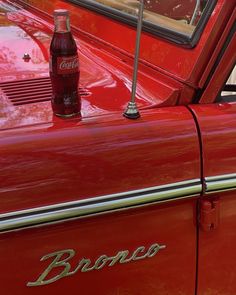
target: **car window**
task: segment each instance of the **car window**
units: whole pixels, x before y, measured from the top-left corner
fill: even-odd
[[[198,23],[199,22],[209,0],[145,0],[145,4],[144,19],[151,24],[157,25],[170,30],[190,36],[192,35]],[[135,0],[94,0],[91,2],[99,3],[103,5],[125,13],[133,15],[137,15],[138,5],[139,1]]]
[[[223,88],[223,89],[220,94],[218,98],[218,101],[223,102],[227,102],[236,101],[236,67],[235,65],[228,79]]]
[[[145,5],[144,14],[143,31],[159,36],[175,43],[189,47],[194,47],[197,43],[205,26],[215,7],[217,0],[143,0]],[[140,1],[138,0],[67,0],[67,1],[78,4],[80,6],[84,7],[122,22],[134,26],[137,24],[137,19],[138,9]]]

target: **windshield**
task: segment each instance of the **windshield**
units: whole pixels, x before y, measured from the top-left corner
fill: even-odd
[[[151,27],[156,26],[163,29],[169,30],[173,32],[181,34],[191,38],[197,26],[200,21],[209,2],[215,2],[212,0],[144,0],[145,6],[144,15],[144,19],[146,27],[151,26]],[[117,13],[126,15],[128,17],[137,17],[139,1],[137,0],[88,0],[84,2],[94,3],[94,5],[100,5],[100,8],[106,9],[113,10],[113,14]]]

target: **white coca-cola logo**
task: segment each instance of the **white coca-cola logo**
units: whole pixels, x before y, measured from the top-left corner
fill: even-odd
[[[78,61],[77,57],[72,60],[71,59],[69,60],[62,60],[60,64],[59,65],[59,69],[62,70],[69,70],[74,69],[78,67]]]

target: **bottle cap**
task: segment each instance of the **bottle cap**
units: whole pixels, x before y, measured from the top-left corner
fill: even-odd
[[[69,15],[69,11],[65,9],[57,9],[55,10],[54,11],[54,16],[65,16]]]

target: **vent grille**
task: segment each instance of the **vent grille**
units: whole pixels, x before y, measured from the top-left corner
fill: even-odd
[[[15,81],[0,83],[0,87],[4,93],[14,106],[43,102],[51,100],[52,90],[51,81],[49,77],[44,78]],[[79,87],[79,93],[82,98],[91,94],[87,89]]]

